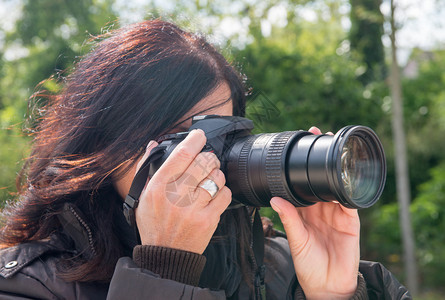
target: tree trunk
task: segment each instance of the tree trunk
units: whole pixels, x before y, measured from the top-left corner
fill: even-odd
[[[395,9],[394,0],[391,0],[391,19],[390,17],[391,32],[390,36],[392,57],[390,77],[390,85],[392,100],[392,111],[393,115],[392,120],[393,139],[395,150],[395,155],[397,194],[399,205],[400,224],[401,228],[404,253],[404,258],[407,286],[413,295],[418,295],[418,279],[417,264],[415,256],[415,246],[409,208],[410,206],[410,188],[407,161],[405,133],[403,126],[403,104],[400,73],[397,57],[396,34],[397,29],[395,24],[394,13]]]

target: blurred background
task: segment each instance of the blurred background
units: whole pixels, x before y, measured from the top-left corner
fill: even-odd
[[[373,128],[381,138],[387,155],[388,171],[387,184],[381,200],[372,208],[360,211],[362,223],[361,258],[383,262],[420,299],[445,299],[445,120],[445,0],[239,0],[235,1],[221,0],[145,1],[139,0],[0,0],[0,205],[14,200],[15,178],[29,150],[32,133],[37,121],[29,117],[38,114],[38,106],[29,105],[30,98],[41,88],[56,94],[62,88],[64,79],[76,61],[94,45],[93,38],[125,24],[159,17],[179,23],[189,30],[203,32],[245,76],[249,92],[248,118],[254,119],[257,133],[304,129],[317,125],[323,132],[336,131],[347,124],[361,124]],[[268,209],[261,209],[262,214],[270,217],[278,228],[282,228],[278,218]]]

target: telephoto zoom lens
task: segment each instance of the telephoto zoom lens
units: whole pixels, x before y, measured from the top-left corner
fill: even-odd
[[[291,202],[296,206],[308,206],[317,202],[328,202],[337,201],[347,208],[366,208],[372,206],[379,199],[384,187],[386,176],[386,164],[384,151],[381,143],[376,134],[370,128],[362,126],[348,126],[343,128],[334,135],[317,135],[304,131],[295,131],[247,136],[237,139],[225,153],[224,162],[227,185],[231,189],[236,201],[247,205],[258,206],[270,206],[269,201],[274,196],[279,196]]]

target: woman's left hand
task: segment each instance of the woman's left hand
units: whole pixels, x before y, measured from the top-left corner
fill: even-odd
[[[272,207],[279,215],[287,235],[297,277],[307,299],[348,299],[356,292],[360,250],[359,243],[360,223],[357,210],[346,208],[337,203],[331,203],[321,202],[308,207],[295,207],[287,201],[275,196],[271,201]],[[321,134],[320,129],[312,127],[309,131],[315,134]]]

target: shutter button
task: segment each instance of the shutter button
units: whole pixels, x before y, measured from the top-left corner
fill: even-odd
[[[16,261],[11,261],[5,265],[5,268],[8,269],[13,268],[13,267],[17,266],[18,262]]]

